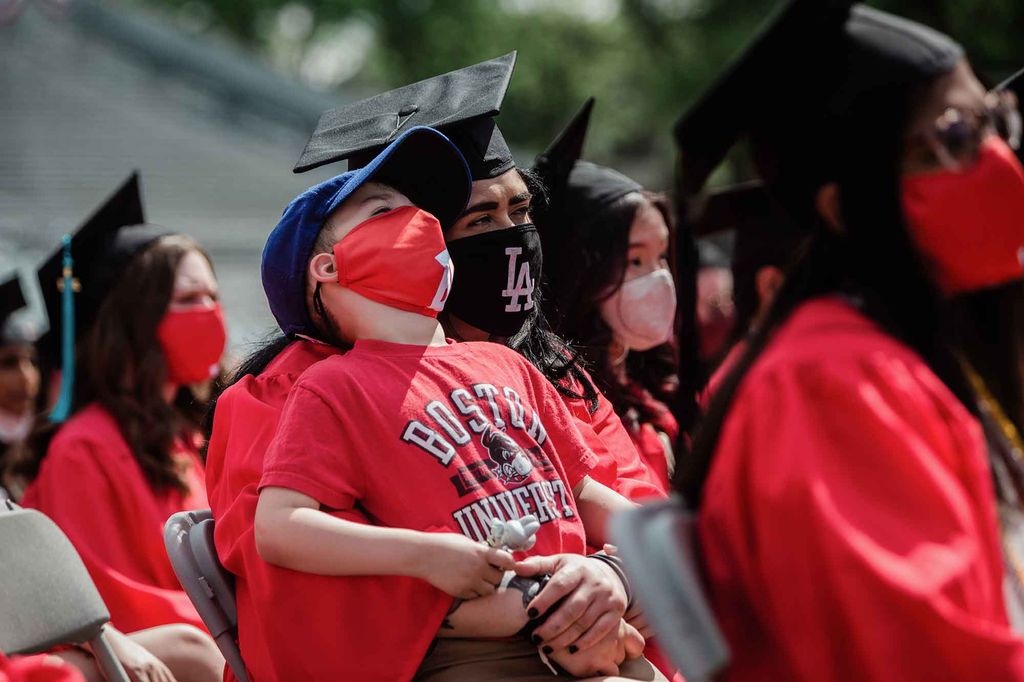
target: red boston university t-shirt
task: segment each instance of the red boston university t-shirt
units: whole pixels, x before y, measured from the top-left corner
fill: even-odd
[[[510,519],[532,514],[542,522],[532,554],[585,553],[585,535],[571,491],[593,465],[595,459],[580,436],[563,401],[544,376],[514,351],[493,343],[452,343],[438,348],[359,340],[351,352],[322,361],[309,369],[296,384],[288,400],[266,462],[261,487],[276,486],[297,490],[334,509],[349,509],[358,503],[379,525],[422,530],[444,528],[480,541],[486,538],[491,518]]]

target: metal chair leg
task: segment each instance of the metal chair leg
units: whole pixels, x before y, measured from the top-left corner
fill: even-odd
[[[92,651],[101,672],[108,682],[129,682],[128,676],[120,663],[115,656],[105,636],[104,630],[101,631],[90,643]]]

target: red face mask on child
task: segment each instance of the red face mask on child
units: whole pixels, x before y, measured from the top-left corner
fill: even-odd
[[[336,244],[333,249],[340,285],[376,302],[405,311],[435,317],[443,308],[451,287],[454,269],[447,251],[439,222],[430,214],[413,206],[405,206],[362,222]]]
[[[168,381],[178,385],[194,384],[210,379],[218,373],[220,360],[226,344],[226,331],[221,306],[217,304],[212,307],[167,312],[157,328],[157,338],[161,346],[168,369]]]
[[[917,174],[905,178],[902,183],[902,202],[912,239],[925,257],[941,290],[948,295],[970,292],[1024,278],[1024,169],[1007,144],[993,134],[982,143],[976,163],[966,170]]]

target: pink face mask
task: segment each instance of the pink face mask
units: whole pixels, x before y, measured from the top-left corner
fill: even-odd
[[[948,295],[970,292],[1024,278],[1024,169],[1008,145],[993,134],[982,143],[976,163],[965,170],[917,174],[904,178],[902,185],[902,200],[905,215],[912,238],[928,264],[940,289]]]

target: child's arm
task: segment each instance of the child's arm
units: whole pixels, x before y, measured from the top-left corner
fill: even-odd
[[[255,518],[255,542],[260,555],[265,561],[289,569],[324,575],[399,575],[420,578],[453,596],[469,599],[493,593],[505,570],[512,570],[517,563],[509,552],[492,548],[455,533],[431,533],[366,525],[342,520],[320,511],[318,502],[312,497],[287,488],[267,487],[260,492]]]
[[[456,599],[436,635],[440,638],[504,638],[513,636],[526,625],[528,618],[522,590],[514,586],[499,588],[495,593],[479,599],[462,601]],[[517,583],[526,584],[533,579],[520,579]]]
[[[585,476],[572,491],[585,529],[588,545],[595,547],[602,547],[610,542],[607,536],[607,523],[611,516],[616,512],[635,508],[637,505],[621,495],[600,483]]]

